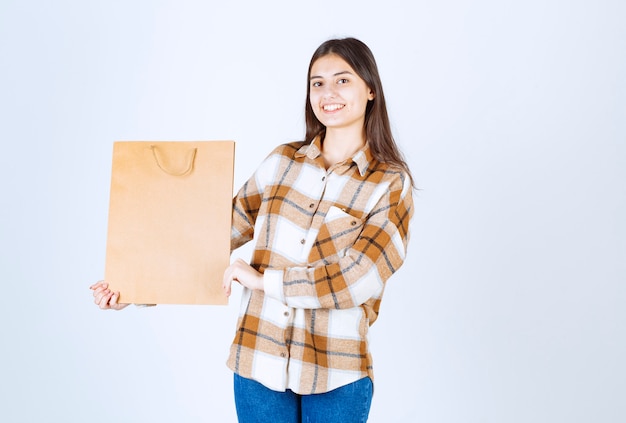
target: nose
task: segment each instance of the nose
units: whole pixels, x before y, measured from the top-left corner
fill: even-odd
[[[336,90],[334,86],[331,84],[327,84],[323,86],[322,98],[325,99],[330,99],[335,98],[336,94]]]

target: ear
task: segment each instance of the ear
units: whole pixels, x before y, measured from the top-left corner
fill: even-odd
[[[374,92],[370,89],[369,92],[368,96],[368,100],[373,100],[376,96]]]

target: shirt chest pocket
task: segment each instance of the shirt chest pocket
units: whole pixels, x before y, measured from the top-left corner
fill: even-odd
[[[309,257],[309,263],[313,263],[321,260],[327,263],[331,263],[344,256],[346,251],[355,243],[362,230],[364,224],[363,220],[348,213],[335,206],[331,206],[320,228],[315,242],[312,247]]]

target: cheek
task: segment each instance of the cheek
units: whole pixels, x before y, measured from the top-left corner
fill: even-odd
[[[321,113],[317,108],[313,107],[313,112],[318,121],[324,125],[326,124],[323,121],[324,117]]]
[[[319,121],[320,117],[320,111],[318,105],[319,105],[319,101],[314,95],[310,95],[310,99],[309,103],[312,110],[315,115],[318,119]]]
[[[316,105],[319,104],[319,95],[316,94],[314,90],[312,90],[309,94],[309,102],[314,111],[316,109]]]

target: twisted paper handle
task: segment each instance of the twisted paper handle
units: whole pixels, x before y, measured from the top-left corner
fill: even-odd
[[[190,172],[193,168],[194,163],[197,151],[197,148],[192,149],[187,167],[184,171],[180,172],[170,171],[172,170],[167,169],[163,166],[159,160],[157,153],[157,145],[150,145],[155,160],[157,165],[161,170],[170,175],[175,176],[183,176]]]

